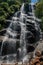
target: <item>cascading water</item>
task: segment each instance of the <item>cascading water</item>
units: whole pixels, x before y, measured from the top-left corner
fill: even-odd
[[[35,26],[35,29],[40,32],[40,36],[39,34],[40,39],[42,39],[41,30],[39,26],[40,26],[36,20],[35,22],[35,19],[38,19],[35,17],[34,8],[32,5],[34,5],[34,3],[32,3],[31,7],[32,7],[32,11],[34,20]],[[34,51],[33,56],[35,56],[35,54],[37,47],[36,47]],[[40,43],[39,42],[39,44],[40,44]]]
[[[19,22],[17,20],[18,18],[17,17],[12,17],[12,22],[10,24],[5,35],[5,38],[3,39],[2,46],[1,46],[1,53],[2,55],[6,55],[6,58],[8,55],[7,54],[10,54],[11,55],[11,53],[14,53],[15,54],[15,52],[12,52],[12,51],[16,51],[17,52],[18,51],[19,52],[19,55],[21,57],[25,56],[26,53],[26,48],[25,47],[27,46],[25,45],[25,24],[23,23],[23,18],[24,16],[22,15],[24,13],[24,2],[20,10],[21,11],[21,14],[20,14],[20,21]],[[15,49],[16,48],[16,42],[17,42],[17,40],[19,41],[20,40],[20,48],[18,47],[17,51],[16,51],[16,49]],[[16,36],[19,35],[18,33],[19,31],[18,31],[20,29],[20,26],[21,26],[21,35],[20,35],[20,39],[16,39]],[[5,48],[5,46],[10,48],[7,49]],[[21,59],[18,56],[19,60]],[[23,56],[22,56],[22,53],[23,53]],[[21,25],[19,26],[19,24]],[[17,27],[19,27],[19,29]],[[15,48],[13,48],[14,46]],[[20,51],[20,49],[22,50]],[[8,39],[10,39],[8,40]],[[22,17],[22,18],[21,18]],[[17,30],[16,30],[17,29]],[[18,32],[17,31],[18,31]],[[7,45],[7,46],[6,46]],[[12,46],[11,45],[12,45]],[[12,49],[13,48],[13,49]],[[5,49],[6,49],[6,50]],[[11,50],[10,50],[11,49]],[[13,49],[14,49],[14,50]],[[5,50],[5,51],[4,50]],[[10,52],[11,51],[11,52]]]
[[[39,26],[38,28],[39,24],[38,26],[36,20],[35,22],[35,17],[34,6],[33,8],[34,3],[31,4],[33,16],[35,25],[35,29],[38,30]]]
[[[24,17],[26,17],[22,14],[25,14],[24,7],[24,2],[23,4],[20,11],[21,12],[20,16],[20,20],[21,30],[20,42],[20,44],[22,56],[23,58],[25,56],[27,51],[26,50],[26,44],[25,37],[26,33],[25,35],[26,27],[26,23],[23,23]]]
[[[5,38],[3,40],[1,48],[1,55],[3,56],[2,59],[4,60],[9,60],[10,62],[13,61],[13,62],[18,61],[23,61],[24,62],[29,60],[30,56],[31,55],[27,53],[31,52],[30,53],[34,50],[34,47],[35,43],[34,45],[32,41],[36,39],[33,39],[37,37],[36,36],[39,38],[37,35],[38,32],[36,31],[39,31],[39,25],[37,25],[37,23],[35,21],[35,17],[34,13],[33,4],[32,5],[30,3],[29,7],[31,5],[31,8],[32,12],[29,12],[30,16],[27,14],[25,14],[25,8],[24,10],[25,6],[24,7],[25,3],[23,3],[21,8],[20,11],[20,15],[18,18],[18,14],[19,12],[16,13],[15,16],[12,17],[12,20],[8,28],[7,29],[5,36]],[[33,18],[33,19],[32,20],[32,18]],[[36,34],[36,32],[37,32],[37,33]],[[28,59],[28,57],[29,57],[29,58]],[[5,61],[5,62],[6,62],[7,61]]]

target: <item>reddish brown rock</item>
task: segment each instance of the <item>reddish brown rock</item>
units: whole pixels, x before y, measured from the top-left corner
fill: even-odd
[[[35,54],[36,56],[40,57],[41,55],[41,53],[38,49]]]

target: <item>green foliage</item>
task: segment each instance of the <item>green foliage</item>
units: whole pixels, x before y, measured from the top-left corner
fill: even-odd
[[[35,15],[39,18],[41,18],[43,15],[43,2],[39,2],[36,6],[36,8]]]
[[[3,27],[0,23],[0,30],[4,28]]]
[[[40,1],[36,4],[36,8],[35,13],[36,17],[40,18],[41,20],[40,27],[41,25],[41,29],[43,32],[43,0],[38,0]]]
[[[5,12],[4,12],[3,8],[0,7],[0,17],[2,14],[3,16]]]
[[[20,2],[19,2],[15,0],[0,0],[0,29],[2,29],[5,24],[4,25],[6,18],[7,18],[17,11],[19,10],[20,6]]]
[[[26,0],[26,3],[30,3],[32,1],[30,0]]]
[[[29,1],[31,0],[0,0],[0,29],[4,28],[5,23],[4,25],[6,19],[12,15],[19,10],[21,6],[24,1],[27,3],[31,2]]]
[[[0,22],[3,21],[5,21],[5,17],[3,16],[0,17]]]
[[[30,3],[32,1],[30,0],[17,0],[22,3],[25,2],[26,3]]]
[[[38,0],[38,2],[43,2],[43,0]]]
[[[12,5],[11,4],[10,9],[14,12],[18,11],[20,7],[18,6],[20,5]]]

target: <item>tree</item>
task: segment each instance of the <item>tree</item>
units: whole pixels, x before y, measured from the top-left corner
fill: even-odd
[[[38,2],[43,2],[43,0],[38,0]]]
[[[35,15],[39,18],[41,18],[43,15],[43,2],[39,2],[39,4],[38,2],[36,6]]]
[[[43,0],[38,0],[40,1],[36,4],[36,8],[35,13],[36,17],[40,18],[41,20],[40,27],[41,25],[41,29],[43,32]]]

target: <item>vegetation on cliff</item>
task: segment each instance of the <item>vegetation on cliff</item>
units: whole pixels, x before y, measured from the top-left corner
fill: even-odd
[[[43,32],[43,0],[38,0],[40,1],[36,4],[36,8],[35,13],[36,17],[40,18],[41,20],[41,28]]]
[[[19,10],[22,4],[22,3],[26,1],[28,3],[31,1],[29,0],[0,0],[0,29],[4,28],[5,22],[6,24],[5,20],[9,18],[11,18],[9,17],[13,15],[13,14]]]

